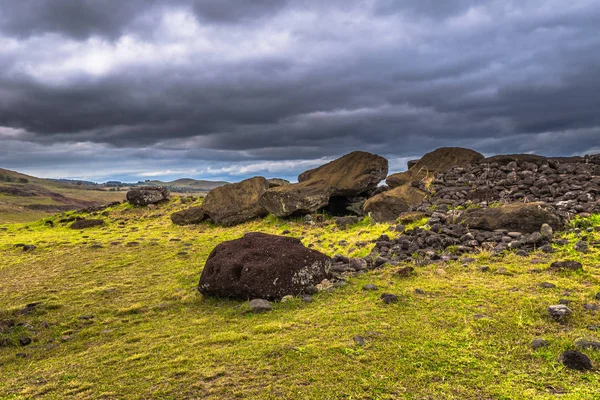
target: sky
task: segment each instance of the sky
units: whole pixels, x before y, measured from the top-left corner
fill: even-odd
[[[600,1],[596,0],[363,0],[124,0],[0,0],[0,167],[42,177],[85,179],[95,181],[191,178],[234,181],[257,175],[295,179],[298,173],[357,149],[382,155],[390,161],[390,172],[406,170],[406,162],[441,146],[468,147],[488,155],[506,153],[534,153],[546,155],[579,155],[600,152]]]

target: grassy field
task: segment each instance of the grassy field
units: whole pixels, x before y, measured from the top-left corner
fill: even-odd
[[[100,188],[63,183],[34,177],[7,170],[0,169],[0,224],[7,223],[32,222],[48,216],[65,209],[78,209],[96,205],[106,204],[117,201],[125,200],[125,192],[104,190]]]
[[[397,278],[394,265],[349,278],[347,285],[315,296],[312,304],[296,300],[276,304],[272,313],[248,315],[245,302],[201,297],[195,289],[206,258],[215,245],[253,230],[277,234],[285,230],[324,253],[365,256],[373,245],[359,246],[387,231],[389,226],[364,222],[341,231],[329,220],[322,226],[308,226],[299,221],[283,221],[272,217],[231,228],[222,228],[207,224],[187,227],[172,226],[169,214],[184,207],[176,200],[152,210],[120,205],[109,210],[105,226],[77,232],[59,224],[52,229],[42,222],[0,225],[0,339],[10,345],[0,348],[0,398],[183,399],[557,399],[600,399],[600,351],[585,350],[597,368],[591,372],[567,371],[556,359],[562,351],[573,347],[577,338],[598,338],[600,332],[589,329],[600,324],[600,313],[583,309],[585,303],[599,303],[594,297],[600,290],[600,251],[596,244],[587,255],[573,251],[578,234],[566,234],[570,242],[551,255],[537,253],[525,258],[510,254],[500,258],[486,253],[474,256],[475,261],[417,265],[415,277]],[[574,315],[563,324],[549,320],[545,307],[567,298]],[[583,273],[553,273],[546,270],[552,260],[574,258],[585,264]],[[384,305],[378,298],[384,291],[400,296],[398,304]],[[529,345],[536,336],[550,341],[549,347],[533,351]],[[38,248],[30,253],[13,246],[18,243],[33,244]],[[10,319],[22,325],[2,331],[2,322]],[[360,289],[369,282],[381,288],[371,293]],[[27,346],[17,345],[21,337],[31,337],[34,342]],[[581,226],[600,223],[600,215],[589,221],[578,221]],[[353,343],[355,334],[366,338],[364,347]],[[546,280],[557,286],[547,290],[538,285]],[[600,233],[588,233],[589,240],[600,240]],[[490,272],[480,272],[482,265],[490,266]]]

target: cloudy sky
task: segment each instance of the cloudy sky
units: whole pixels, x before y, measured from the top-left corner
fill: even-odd
[[[236,181],[252,175],[295,177],[298,173],[353,150],[367,150],[388,157],[392,172],[404,169],[407,161],[440,146],[466,146],[487,154],[533,152],[550,155],[570,155],[600,152],[600,0],[363,0],[250,0],[0,0],[0,166],[38,176],[80,178],[98,181],[190,177]]]

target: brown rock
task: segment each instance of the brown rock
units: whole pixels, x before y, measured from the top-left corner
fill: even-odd
[[[422,158],[412,165],[408,171],[389,175],[385,182],[391,187],[398,187],[405,184],[409,184],[413,181],[423,179],[435,172],[444,172],[455,166],[464,166],[484,159],[483,155],[470,149],[454,147],[443,147],[426,154]]]
[[[372,220],[376,222],[393,222],[399,217],[401,213],[406,212],[413,206],[419,205],[425,197],[425,193],[420,190],[409,185],[405,185],[382,193],[375,196],[366,201],[364,206],[364,210],[371,215]]]
[[[169,196],[169,191],[164,187],[159,187],[148,186],[144,187],[135,188],[127,192],[126,197],[127,200],[131,205],[146,206],[150,204],[155,204],[163,201],[167,201]]]
[[[211,219],[215,224],[225,226],[232,226],[238,224],[260,217],[267,215],[267,211],[258,203],[261,196],[269,187],[267,180],[262,177],[254,177],[237,183],[229,184],[213,189],[206,196],[202,205],[202,209]]]
[[[310,286],[316,285],[328,276],[331,265],[331,258],[317,251],[306,248],[299,239],[253,232],[245,235],[240,239],[224,242],[215,247],[209,256],[201,276],[199,284],[199,291],[206,295],[246,299],[259,298],[271,300],[280,299],[284,296],[301,294]]]
[[[201,207],[195,206],[172,214],[171,217],[172,222],[177,225],[188,225],[201,223],[202,221],[206,219],[206,215]]]
[[[100,226],[104,224],[104,220],[92,219],[82,219],[84,220],[79,220],[74,222],[70,227],[72,229],[84,229],[92,227]]]
[[[563,226],[560,218],[551,208],[545,207],[544,203],[512,203],[501,207],[483,208],[475,208],[466,210],[460,218],[462,224],[471,228],[493,231],[497,229],[503,229],[525,233],[539,232],[541,227],[545,222],[555,230],[560,230]]]
[[[388,170],[388,163],[385,158],[365,152],[355,151],[320,167],[304,172],[298,177],[299,183],[281,186],[270,189],[263,195],[260,202],[269,212],[280,217],[292,215],[312,213],[328,205],[332,196],[355,196],[373,189],[385,178]]]

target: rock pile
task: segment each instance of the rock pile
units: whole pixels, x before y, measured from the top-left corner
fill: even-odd
[[[600,212],[600,155],[568,158],[550,158],[528,155],[514,155],[512,156],[496,156],[462,167],[456,167],[438,175],[429,188],[421,181],[418,188],[429,193],[430,197],[420,208],[424,208],[434,205],[459,206],[472,203],[486,205],[496,202],[510,203],[515,202],[545,202],[553,205],[563,217],[568,217],[582,213]]]

